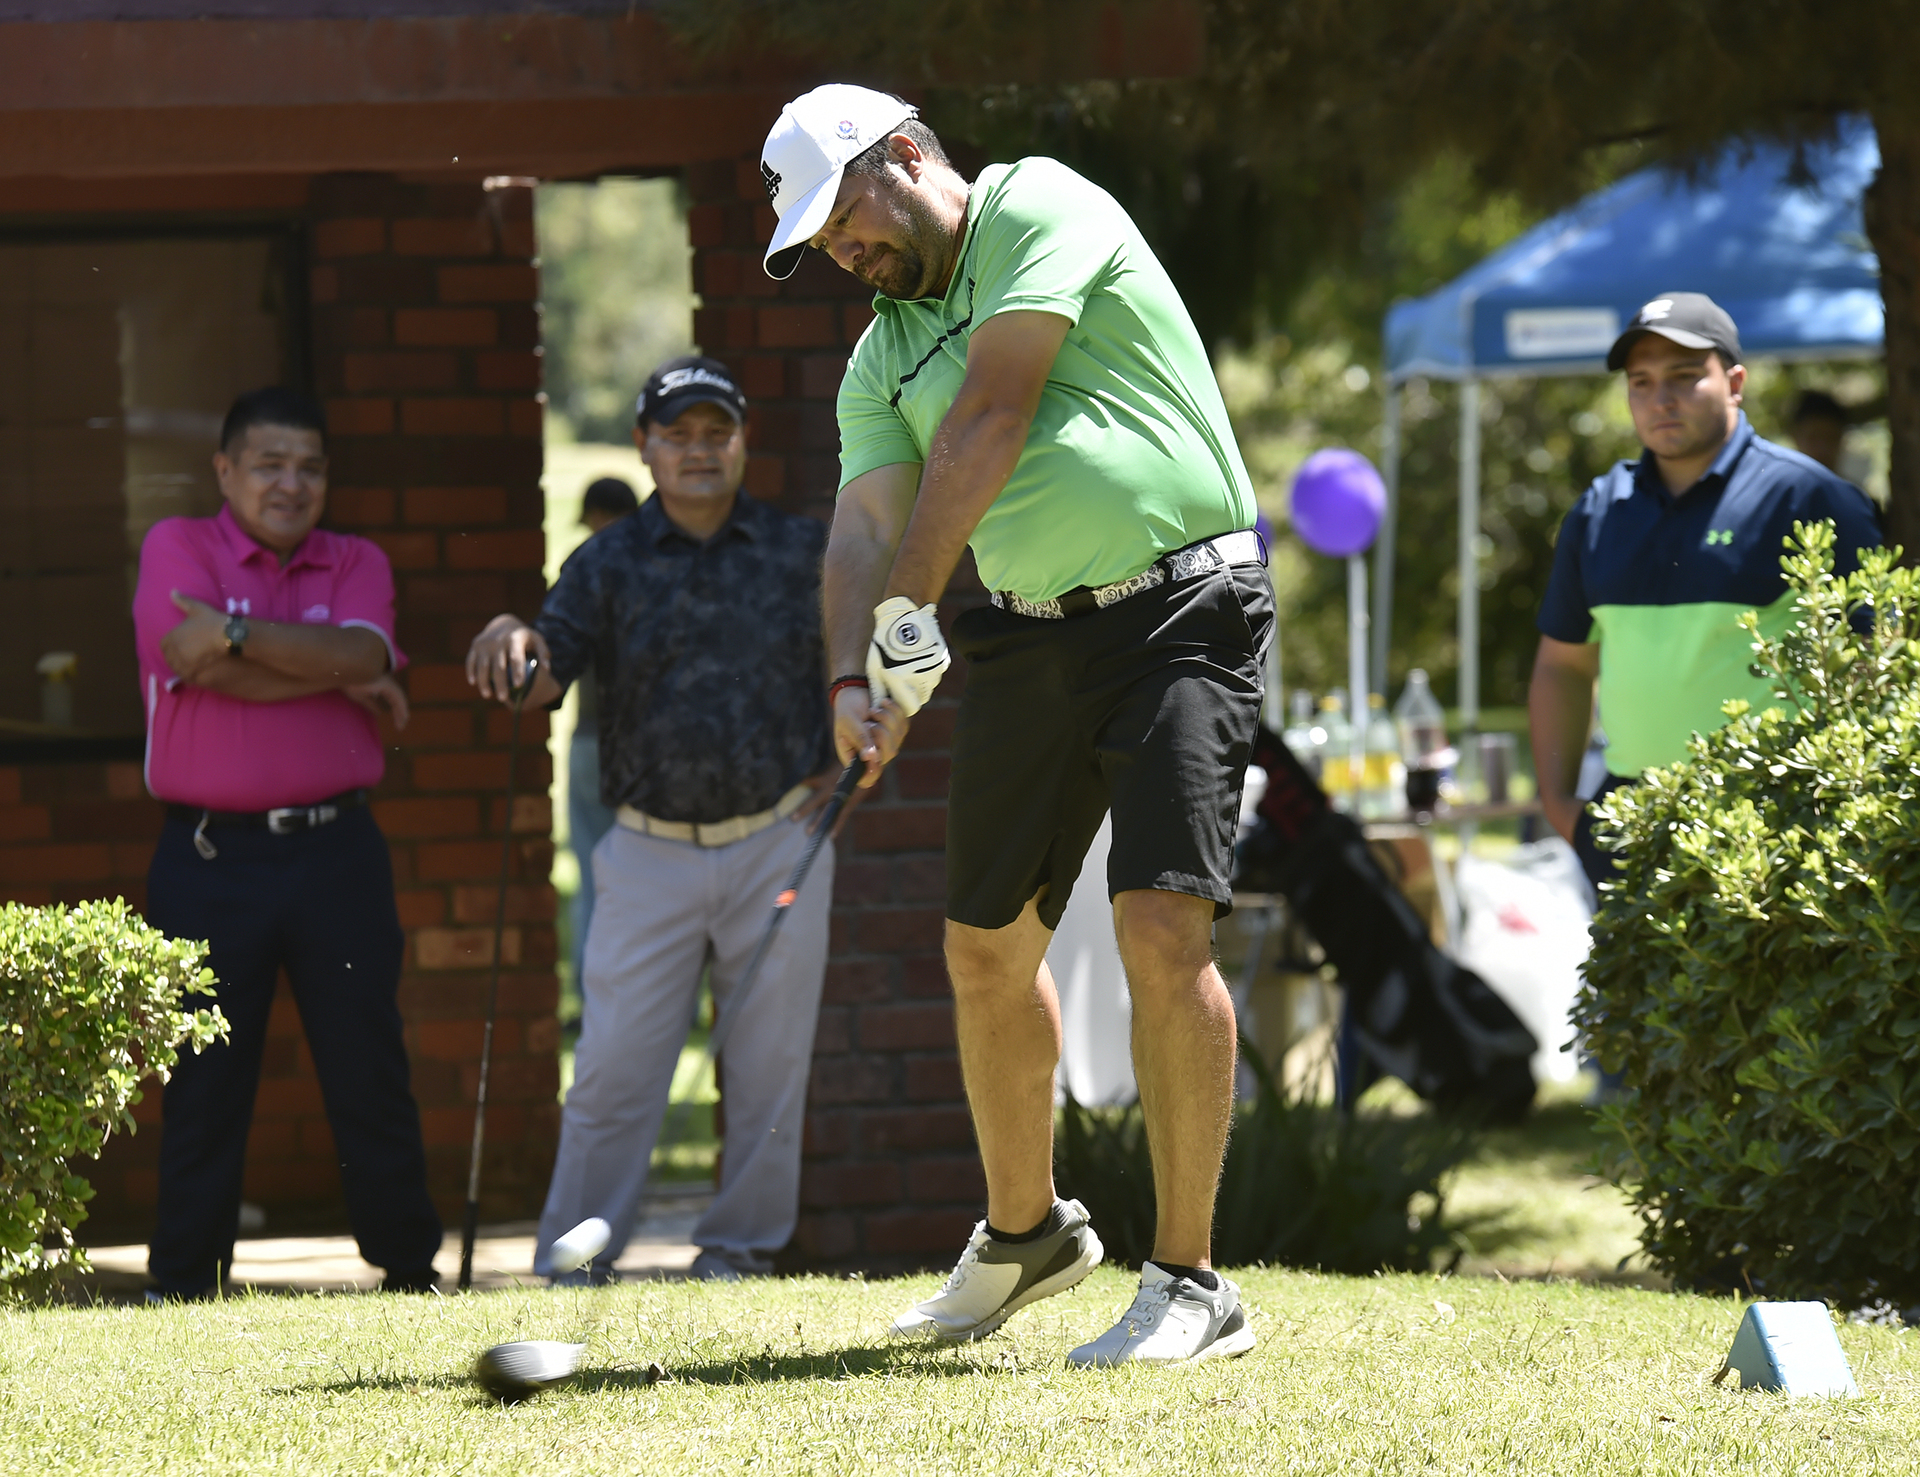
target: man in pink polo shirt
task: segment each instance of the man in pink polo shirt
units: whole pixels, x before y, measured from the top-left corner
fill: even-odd
[[[387,1290],[428,1291],[442,1227],[426,1191],[424,1152],[395,999],[403,949],[387,846],[365,802],[384,770],[375,710],[406,723],[406,699],[391,675],[405,660],[393,644],[393,582],[386,555],[368,540],[317,530],[327,494],[323,411],[308,395],[273,387],[241,396],[227,415],[214,465],[226,506],[215,518],[172,518],[155,525],[143,543],[133,614],[148,728],[146,781],[168,814],[149,874],[147,920],[172,937],[207,940],[230,1040],[182,1059],[165,1090],[157,1227],[150,1247],[151,1301],[210,1296],[227,1280],[236,1235],[246,1144],[277,973],[290,978],[324,1096],[352,1224],[364,1258],[385,1270]]]

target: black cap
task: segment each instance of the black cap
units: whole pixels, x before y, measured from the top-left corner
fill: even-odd
[[[1644,333],[1654,333],[1686,348],[1720,350],[1736,363],[1742,358],[1737,328],[1729,315],[1703,293],[1673,292],[1662,295],[1644,304],[1611,347],[1607,360],[1608,371],[1620,371],[1634,342]]]
[[[696,355],[676,357],[660,365],[649,377],[637,404],[637,424],[670,424],[693,403],[713,403],[725,409],[738,421],[744,422],[747,401],[724,364],[714,359]]]

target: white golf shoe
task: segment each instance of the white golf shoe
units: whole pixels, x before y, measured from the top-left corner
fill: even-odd
[[[1079,1201],[1056,1201],[1049,1212],[1047,1233],[1029,1242],[1007,1243],[988,1237],[985,1220],[977,1224],[958,1263],[939,1293],[894,1319],[891,1331],[894,1337],[949,1342],[976,1340],[995,1332],[1016,1310],[1073,1287],[1102,1262],[1103,1248]]]
[[[1220,1287],[1212,1292],[1185,1277],[1176,1277],[1150,1261],[1143,1264],[1140,1289],[1129,1309],[1108,1332],[1070,1352],[1066,1360],[1071,1367],[1104,1368],[1126,1363],[1170,1364],[1237,1356],[1252,1350],[1256,1341],[1234,1283],[1216,1274]]]

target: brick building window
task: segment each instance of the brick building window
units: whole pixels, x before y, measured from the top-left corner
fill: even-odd
[[[195,235],[0,238],[0,759],[138,755],[145,730],[134,657],[130,603],[140,544],[150,526],[169,515],[209,515],[220,506],[211,463],[221,418],[235,394],[262,384],[303,379],[292,313],[295,237],[284,230]]]

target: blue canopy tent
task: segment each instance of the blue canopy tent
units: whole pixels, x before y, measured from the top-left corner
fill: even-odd
[[[1608,347],[1642,304],[1670,290],[1704,291],[1731,312],[1748,358],[1821,359],[1878,354],[1883,344],[1884,315],[1876,261],[1863,229],[1862,199],[1880,164],[1874,132],[1864,120],[1847,120],[1832,143],[1804,150],[1799,172],[1789,148],[1731,146],[1694,180],[1657,168],[1633,174],[1541,224],[1430,296],[1393,305],[1385,322],[1387,386],[1384,456],[1389,503],[1375,553],[1371,664],[1374,691],[1385,687],[1398,489],[1401,386],[1419,376],[1459,381],[1459,688],[1463,727],[1476,727],[1479,714],[1479,597],[1475,547],[1479,530],[1479,382],[1485,378],[1602,373]]]

